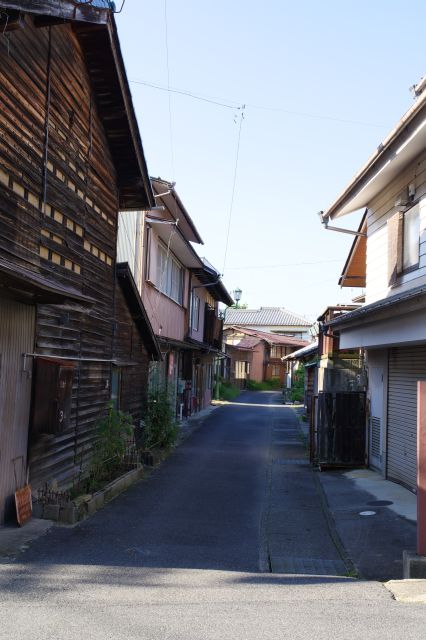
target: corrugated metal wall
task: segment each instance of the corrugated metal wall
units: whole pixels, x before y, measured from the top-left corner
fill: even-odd
[[[0,523],[4,522],[4,517],[13,514],[13,495],[18,485],[24,485],[26,478],[26,467],[28,428],[31,394],[31,376],[23,369],[24,363],[23,353],[32,353],[34,342],[35,316],[35,307],[10,300],[0,299],[0,470]],[[31,358],[27,364],[27,369],[31,370]],[[14,465],[16,470],[17,481],[15,480]]]
[[[391,349],[389,355],[388,411],[387,452],[387,477],[404,485],[413,490],[416,490],[417,478],[417,380],[426,379],[426,345],[408,348],[403,347]]]

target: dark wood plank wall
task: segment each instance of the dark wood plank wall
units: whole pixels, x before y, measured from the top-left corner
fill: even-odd
[[[134,420],[134,424],[138,425],[144,414],[144,408],[148,389],[149,355],[129,310],[124,296],[119,285],[117,285],[116,294],[116,318],[114,348],[114,355],[117,360],[128,366],[122,366],[120,397],[120,409],[132,415]]]
[[[0,102],[1,106],[0,123],[0,255],[63,284],[70,285],[97,301],[90,311],[68,306],[39,305],[37,311],[36,348],[38,353],[90,359],[111,359],[113,346],[114,276],[118,205],[117,180],[102,125],[98,116],[81,49],[70,25],[36,29],[27,15],[25,29],[0,37]],[[79,362],[75,370],[71,421],[68,432],[33,445],[31,473],[33,484],[55,477],[60,484],[68,483],[81,461],[89,456],[94,436],[94,424],[110,397],[110,363]]]

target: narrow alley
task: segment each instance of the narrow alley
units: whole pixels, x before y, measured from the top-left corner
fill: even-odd
[[[0,567],[0,586],[3,597],[0,606],[1,638],[147,638],[194,639],[309,638],[328,638],[335,633],[342,639],[356,636],[382,638],[417,638],[426,618],[423,608],[397,603],[380,583],[353,579],[351,567],[328,520],[314,476],[306,460],[306,448],[295,409],[281,404],[279,392],[244,392],[237,401],[214,410],[205,421],[159,468],[86,521],[71,527],[54,527],[13,560],[3,558]]]

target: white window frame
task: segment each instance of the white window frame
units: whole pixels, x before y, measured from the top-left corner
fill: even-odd
[[[193,290],[191,301],[191,328],[194,332],[199,330],[200,313],[200,299]]]
[[[184,268],[162,244],[158,243],[157,250],[157,261],[156,284],[157,288],[165,295],[180,305],[183,306],[184,280]]]
[[[402,249],[402,273],[404,273],[418,268],[420,256],[420,206],[418,202],[403,213],[403,226]],[[412,216],[412,221],[410,225],[406,224]]]

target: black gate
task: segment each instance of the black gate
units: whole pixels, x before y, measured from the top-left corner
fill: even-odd
[[[336,393],[320,392],[318,396],[318,407],[316,431],[316,461],[322,466],[360,466],[365,464],[366,446],[366,399],[365,392],[340,392]]]

